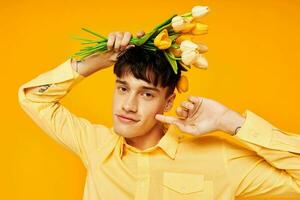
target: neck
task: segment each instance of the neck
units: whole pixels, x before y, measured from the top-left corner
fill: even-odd
[[[163,128],[163,124],[159,123],[155,126],[149,131],[143,135],[132,138],[125,138],[126,142],[130,145],[141,150],[144,150],[151,147],[155,146],[163,136],[164,134]]]

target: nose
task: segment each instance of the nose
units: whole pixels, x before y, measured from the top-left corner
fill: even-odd
[[[124,100],[123,104],[122,109],[127,112],[133,112],[133,113],[137,112],[137,104],[136,100],[137,101],[133,93],[132,95],[128,95],[128,97]]]

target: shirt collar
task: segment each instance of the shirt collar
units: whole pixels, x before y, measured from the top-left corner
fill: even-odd
[[[158,146],[167,154],[170,158],[175,159],[176,154],[179,142],[179,134],[176,133],[176,129],[175,125],[169,125],[169,126],[164,136],[162,137],[157,145]]]
[[[122,156],[124,150],[122,149],[125,148],[130,148],[132,151],[137,152],[143,153],[144,152],[150,152],[154,150],[158,147],[160,147],[171,159],[175,159],[176,154],[178,145],[179,143],[179,134],[176,133],[176,127],[173,125],[165,125],[166,131],[164,135],[159,141],[157,145],[149,148],[145,150],[140,150],[127,144],[125,139],[122,135],[121,138],[120,145],[122,146],[120,149],[119,155]]]

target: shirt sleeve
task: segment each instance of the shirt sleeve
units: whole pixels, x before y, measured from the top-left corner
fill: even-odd
[[[68,59],[63,63],[51,70],[41,74],[28,82],[21,85],[18,91],[18,98],[20,106],[31,119],[47,134],[56,141],[79,156],[87,168],[88,164],[88,159],[89,151],[91,151],[99,145],[109,134],[109,129],[103,125],[93,124],[91,122],[72,113],[59,102],[75,85],[85,78],[74,70],[71,65],[72,59]]]
[[[296,197],[300,198],[300,135],[298,134],[281,130],[248,109],[243,114],[246,118],[245,122],[234,137],[235,138],[242,142],[242,144],[231,142],[224,142],[224,154],[228,175],[235,192],[236,197],[256,197],[260,196],[271,197],[293,198]]]

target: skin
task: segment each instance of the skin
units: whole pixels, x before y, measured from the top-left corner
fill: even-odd
[[[150,83],[135,78],[129,73],[120,78],[116,78],[116,82],[113,99],[113,107],[112,109],[114,130],[125,138],[128,144],[140,149],[146,149],[156,145],[164,134],[162,122],[176,125],[181,131],[195,135],[201,135],[220,130],[233,135],[236,127],[243,125],[245,118],[237,112],[212,99],[198,96],[190,96],[176,108],[176,116],[166,116],[163,114],[172,108],[175,97],[175,92],[167,97],[167,88],[163,88],[159,86],[156,87]],[[135,46],[129,43],[132,36],[131,32],[118,32],[111,32],[108,36],[107,48],[110,50],[105,53],[100,53],[89,56],[84,61],[77,64],[73,59],[71,67],[83,76],[88,76],[100,70],[111,66],[116,62],[117,58],[126,49]],[[145,34],[144,31],[138,31],[136,37],[141,37]],[[132,118],[132,120],[126,120],[126,118]]]
[[[156,114],[162,114],[171,109],[175,97],[175,93],[167,97],[167,88],[157,87],[142,80],[135,78],[132,74],[128,74],[123,77],[116,80],[116,82],[113,100],[113,125],[116,132],[126,138],[127,143],[138,148],[143,149],[155,145],[163,135],[163,127],[161,123],[155,119]],[[123,116],[134,119],[134,120],[125,121],[119,116]]]

